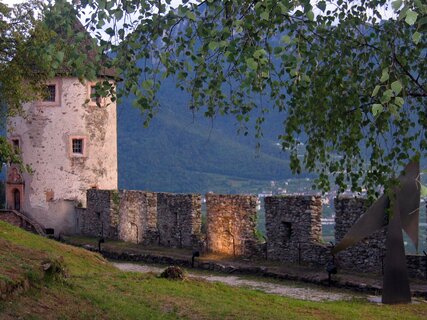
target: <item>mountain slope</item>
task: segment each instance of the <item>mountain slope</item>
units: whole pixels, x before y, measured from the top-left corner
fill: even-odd
[[[131,99],[127,99],[119,106],[118,119],[119,181],[120,188],[175,192],[199,192],[203,193],[208,191],[232,193],[237,192],[252,192],[261,191],[263,187],[268,186],[271,180],[281,180],[291,177],[287,157],[272,140],[264,139],[260,150],[255,149],[255,140],[236,135],[236,128],[230,118],[217,118],[211,123],[205,119],[194,118],[185,105],[186,97],[174,96],[175,91],[169,88],[161,100],[162,107],[148,128],[143,127],[140,112],[131,106]]]

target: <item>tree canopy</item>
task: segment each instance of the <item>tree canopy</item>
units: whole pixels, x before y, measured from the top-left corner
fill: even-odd
[[[261,136],[265,114],[273,108],[283,113],[283,132],[278,138],[284,151],[290,153],[291,167],[295,173],[305,170],[318,173],[317,186],[326,191],[332,181],[344,189],[348,184],[356,191],[360,191],[362,186],[375,193],[379,186],[389,186],[407,162],[426,156],[427,121],[426,100],[427,95],[426,56],[427,4],[420,0],[360,0],[356,1],[330,0],[226,0],[184,1],[176,8],[171,8],[169,0],[122,1],[82,0],[75,8],[87,30],[97,36],[100,47],[113,58],[108,67],[114,67],[120,72],[123,83],[118,95],[134,94],[136,104],[144,113],[147,123],[156,114],[156,93],[164,78],[173,76],[178,79],[178,86],[191,95],[190,109],[212,118],[219,114],[228,114],[235,117],[245,128],[255,116],[256,136]],[[74,67],[81,68],[83,78],[85,67],[76,54]]]
[[[136,103],[143,111],[148,122],[156,112],[156,92],[165,77],[174,76],[179,80],[178,85],[191,95],[190,109],[212,117],[218,114],[230,114],[245,126],[255,114],[257,135],[261,137],[264,114],[273,108],[283,113],[283,133],[278,137],[283,149],[290,154],[292,168],[296,173],[306,170],[318,173],[317,186],[326,191],[330,187],[331,179],[343,189],[348,185],[360,192],[362,185],[373,191],[392,182],[408,161],[426,156],[427,120],[426,99],[427,95],[426,56],[427,4],[419,0],[402,1],[370,0],[349,1],[267,0],[185,1],[175,9],[168,7],[171,1],[81,1],[80,8],[91,8],[91,15],[87,20],[89,28],[105,31],[98,34],[101,44],[115,53],[115,64],[122,72],[124,83],[121,94],[133,93],[136,97]]]
[[[46,92],[46,81],[58,75],[73,75],[82,79],[95,80],[99,72],[106,72],[101,59],[103,53],[97,45],[96,40],[92,39],[77,18],[77,10],[65,1],[59,0],[54,4],[36,0],[32,0],[10,7],[0,2],[0,103],[2,118],[22,114],[22,107],[24,103],[40,99]],[[0,138],[0,158],[2,162],[24,165],[18,153],[5,138]],[[107,88],[101,87],[103,94],[111,94],[111,85]]]

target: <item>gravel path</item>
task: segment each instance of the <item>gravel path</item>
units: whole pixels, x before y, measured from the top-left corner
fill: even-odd
[[[212,282],[220,282],[231,286],[246,287],[251,289],[260,290],[267,293],[299,299],[313,301],[335,301],[352,299],[354,296],[348,294],[323,290],[320,289],[294,286],[288,286],[282,283],[274,283],[255,280],[249,280],[233,275],[226,275],[222,276],[216,275],[211,275],[197,274],[189,272],[188,275],[191,278],[199,278]],[[113,263],[114,266],[123,271],[128,271],[146,273],[151,272],[156,273],[160,273],[166,268],[163,268],[152,266],[129,263]]]

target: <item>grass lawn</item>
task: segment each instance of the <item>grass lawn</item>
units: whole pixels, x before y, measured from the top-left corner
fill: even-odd
[[[40,237],[0,222],[0,280],[9,283],[21,283],[26,278],[31,285],[31,289],[17,296],[11,296],[0,302],[0,319],[174,319],[336,319],[427,319],[427,302],[421,302],[410,305],[387,306],[371,304],[360,300],[337,302],[310,302],[266,294],[258,291],[231,287],[218,283],[210,283],[199,280],[189,280],[181,282],[161,279],[149,274],[125,273],[117,270],[97,254]],[[39,266],[45,261],[60,261],[66,267],[68,276],[64,281],[61,277],[44,276]]]

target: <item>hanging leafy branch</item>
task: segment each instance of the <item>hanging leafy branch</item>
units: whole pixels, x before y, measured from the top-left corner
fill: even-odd
[[[136,97],[135,104],[143,110],[147,123],[154,116],[156,108],[156,93],[164,77],[175,76],[179,87],[191,94],[190,108],[212,118],[219,113],[232,115],[245,126],[250,120],[255,109],[259,112],[255,122],[256,136],[261,137],[264,114],[273,108],[283,113],[283,133],[278,137],[283,149],[290,154],[292,170],[297,173],[306,170],[319,173],[316,186],[326,190],[330,189],[331,177],[342,190],[349,184],[354,191],[362,191],[362,186],[373,192],[396,181],[392,179],[410,159],[424,157],[426,153],[427,112],[425,107],[427,94],[425,57],[426,53],[427,5],[418,0],[408,1],[363,0],[354,2],[344,1],[291,1],[209,0],[183,3],[173,10],[167,10],[168,1],[81,1],[81,7],[91,7],[94,13],[90,21],[94,29],[112,24],[106,31],[111,39],[101,41],[116,57],[114,63],[121,70],[124,81],[122,94],[133,93]],[[387,20],[381,12],[387,9],[395,15]],[[300,154],[302,143],[305,153]]]
[[[396,1],[376,0],[345,1],[273,0],[225,0],[185,1],[176,8],[170,9],[170,1],[148,0],[143,1],[129,0],[114,1],[98,0],[82,0],[76,8],[88,30],[97,36],[102,49],[114,59],[87,67],[81,59],[81,53],[72,51],[63,55],[71,57],[69,65],[79,70],[79,77],[92,77],[100,67],[115,67],[124,81],[118,96],[130,94],[135,95],[135,104],[143,111],[147,124],[155,114],[158,106],[156,95],[164,77],[175,77],[179,87],[191,94],[190,109],[212,118],[219,114],[234,116],[245,129],[255,116],[256,136],[261,137],[265,113],[274,108],[283,114],[283,132],[278,138],[284,151],[290,154],[292,170],[297,173],[306,170],[318,173],[317,186],[327,191],[332,180],[343,189],[349,184],[354,191],[366,186],[371,193],[379,186],[390,186],[403,166],[411,159],[425,157],[427,117],[425,106],[427,94],[425,57],[426,53],[427,5],[421,0]],[[395,14],[389,19],[382,13],[386,8]]]

